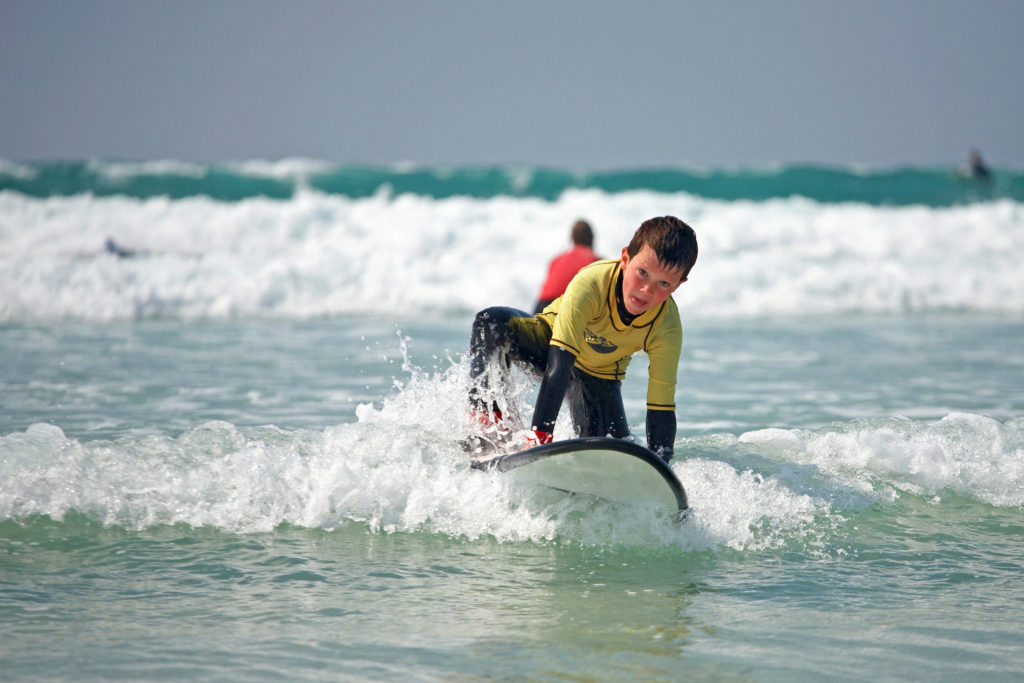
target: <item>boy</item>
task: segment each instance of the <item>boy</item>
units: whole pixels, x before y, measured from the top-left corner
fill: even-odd
[[[557,415],[567,396],[572,417],[580,436],[629,437],[629,431],[621,395],[621,382],[632,354],[643,349],[650,357],[646,423],[649,448],[668,462],[673,454],[676,426],[674,395],[682,338],[680,316],[671,295],[686,279],[698,256],[697,242],[692,228],[675,216],[653,218],[640,225],[618,260],[599,261],[581,269],[563,294],[536,316],[512,308],[494,307],[479,312],[474,320],[471,340],[470,399],[473,416],[496,443],[513,437],[514,421],[506,418],[498,401],[489,397],[489,374],[498,372],[502,397],[510,393],[506,371],[512,361],[543,375],[526,445],[550,443]]]

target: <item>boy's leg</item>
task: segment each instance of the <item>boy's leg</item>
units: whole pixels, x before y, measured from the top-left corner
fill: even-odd
[[[581,437],[591,436],[625,438],[630,434],[621,395],[621,382],[614,380],[606,380],[595,378],[574,367],[567,394],[568,402],[573,422]]]
[[[478,313],[473,323],[470,350],[470,376],[471,380],[470,399],[473,411],[493,411],[499,408],[489,399],[490,369],[499,373],[497,381],[503,390],[507,388],[507,372],[512,362],[516,362],[541,373],[545,367],[551,330],[544,322],[523,311],[507,307],[492,307]]]

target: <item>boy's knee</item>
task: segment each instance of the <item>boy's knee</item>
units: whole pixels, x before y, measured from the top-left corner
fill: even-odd
[[[475,334],[491,338],[507,336],[507,329],[511,321],[519,312],[507,307],[496,306],[479,311],[474,319],[473,328]]]
[[[502,307],[490,307],[480,311],[475,315],[473,326],[478,329],[483,328],[493,328],[495,324],[499,322],[506,317],[502,313]]]

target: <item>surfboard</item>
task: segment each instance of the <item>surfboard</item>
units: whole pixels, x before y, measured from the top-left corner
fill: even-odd
[[[471,466],[477,469],[502,471],[520,482],[544,486],[569,492],[587,494],[617,503],[661,506],[684,513],[688,507],[685,490],[669,466],[655,453],[636,443],[605,437],[587,437],[554,442],[519,451],[473,460]]]

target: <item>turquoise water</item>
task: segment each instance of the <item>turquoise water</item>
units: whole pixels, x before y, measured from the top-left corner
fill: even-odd
[[[1019,541],[1022,528],[969,501],[953,500],[940,507],[909,500],[880,513],[865,512],[834,531],[833,541],[847,552],[822,554],[799,547],[756,553],[725,550],[690,554],[672,549],[590,549],[568,544],[472,542],[426,534],[373,534],[356,525],[330,532],[282,527],[269,534],[233,535],[211,530],[167,526],[137,533],[70,518],[64,522],[4,523],[4,655],[6,678],[145,679],[223,678],[242,679],[533,679],[647,680],[831,678],[849,680],[952,680],[969,676],[992,680],[1017,680],[1021,639]]]
[[[1024,173],[1017,169],[996,169],[991,182],[981,182],[962,177],[964,171],[955,167],[852,168],[837,166],[794,165],[758,168],[643,168],[596,171],[520,166],[467,166],[435,167],[406,164],[389,167],[330,163],[308,160],[287,160],[273,163],[252,162],[212,165],[166,161],[146,162],[73,161],[0,164],[0,191],[11,190],[37,197],[90,193],[99,196],[119,195],[140,198],[163,196],[178,199],[199,195],[229,202],[259,196],[282,200],[292,198],[300,188],[356,198],[369,197],[381,191],[422,195],[438,199],[456,196],[489,198],[501,195],[553,200],[569,189],[594,189],[612,193],[642,190],[664,193],[687,193],[711,199],[760,201],[796,195],[827,203],[854,202],[876,205],[913,205],[940,206],[1004,198],[1024,201]]]
[[[246,165],[245,171],[146,163],[145,167],[75,162],[60,171],[127,178],[128,188],[103,190],[96,184],[0,190],[0,669],[3,680],[793,680],[1018,680],[1024,643],[1024,570],[1020,561],[1024,510],[1024,213],[1012,195],[963,199],[942,190],[918,204],[894,176],[867,175],[904,199],[834,200],[752,189],[751,177],[824,184],[840,195],[859,174],[800,168],[742,172],[743,199],[661,187],[662,172],[612,174],[642,189],[601,189],[594,174],[563,191],[494,192],[440,168],[420,172],[461,192],[382,192],[378,178],[362,194],[301,184],[318,164]],[[693,513],[683,525],[658,511],[548,495],[469,468],[457,441],[470,427],[465,411],[468,333],[473,311],[493,303],[530,307],[549,255],[564,245],[570,223],[582,215],[594,223],[600,251],[613,255],[643,217],[677,213],[695,225],[702,251],[690,281],[676,293],[686,331],[677,394],[679,428],[673,469],[686,488]],[[645,361],[639,357],[623,386],[633,432],[643,436]],[[202,176],[221,173],[246,186],[235,197],[220,197]],[[516,400],[529,412],[535,387],[521,376]],[[198,191],[168,192],[186,174],[200,175]],[[251,176],[282,184],[279,195],[247,185]],[[4,172],[30,181],[40,166],[6,166]],[[122,258],[103,250],[109,236],[134,253]],[[524,189],[545,173],[536,169],[515,180]],[[555,437],[572,434],[563,419]]]

